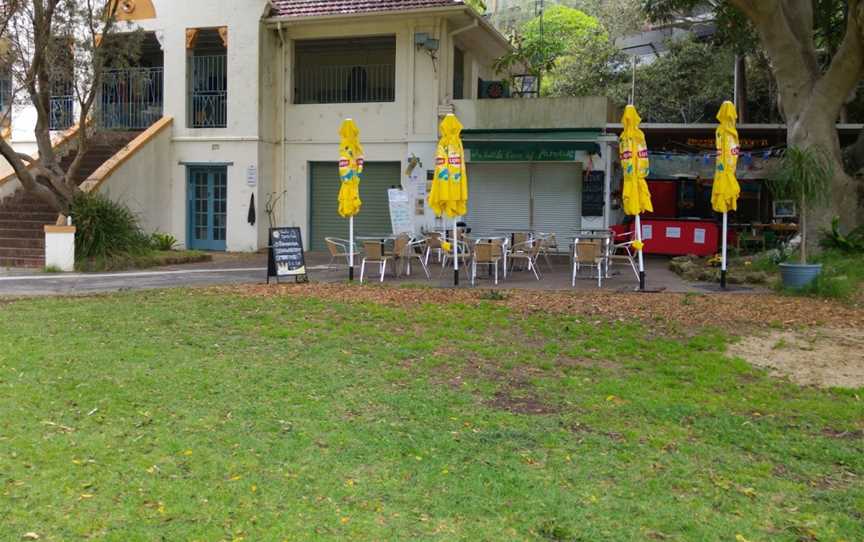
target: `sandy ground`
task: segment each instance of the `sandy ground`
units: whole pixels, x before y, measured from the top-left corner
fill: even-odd
[[[787,378],[799,384],[823,387],[864,388],[864,330],[859,328],[814,327],[805,329],[776,331],[747,337],[729,347],[729,355],[743,358],[754,365],[768,369],[772,375]]]

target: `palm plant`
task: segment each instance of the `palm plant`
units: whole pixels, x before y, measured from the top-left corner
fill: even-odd
[[[790,199],[796,201],[799,206],[801,240],[800,261],[802,265],[807,263],[807,207],[814,207],[828,202],[831,183],[834,174],[832,162],[824,149],[817,146],[809,147],[788,147],[775,168],[770,172],[768,180],[773,196],[779,199]]]

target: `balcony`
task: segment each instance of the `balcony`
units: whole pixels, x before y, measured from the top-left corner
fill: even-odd
[[[49,130],[65,130],[71,127],[74,123],[74,96],[70,94],[65,94],[61,95],[52,95],[50,99]]]
[[[395,66],[391,64],[381,64],[379,65],[368,65],[320,66],[297,70],[297,87],[295,91],[295,104],[301,104],[363,103],[386,102],[395,102]]]
[[[190,58],[191,66],[191,76],[189,98],[189,127],[194,128],[227,128],[227,55],[220,55],[195,56]]]
[[[106,70],[98,102],[96,114],[101,127],[110,130],[142,130],[147,128],[163,116],[164,80],[163,68],[134,68],[118,70]]]

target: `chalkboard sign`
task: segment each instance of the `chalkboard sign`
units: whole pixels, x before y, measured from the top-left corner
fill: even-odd
[[[394,235],[398,235],[404,233],[413,234],[414,232],[411,202],[407,193],[401,189],[389,189],[388,193],[389,209],[390,213],[392,230]]]
[[[602,171],[593,171],[588,173],[584,176],[582,190],[582,216],[591,217],[600,217],[604,215],[605,201],[605,195],[604,191],[605,181],[605,173]]]
[[[267,282],[269,283],[271,277],[278,279],[284,277],[295,277],[295,281],[299,282],[307,280],[301,231],[299,227],[278,227],[269,229],[269,253]]]

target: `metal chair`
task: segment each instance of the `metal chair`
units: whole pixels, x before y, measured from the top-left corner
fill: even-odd
[[[581,239],[576,238],[573,244],[573,253],[572,258],[573,262],[571,287],[575,287],[577,276],[582,267],[592,268],[597,270],[597,275],[598,287],[602,287],[603,269],[604,265],[603,246],[601,241],[596,239],[588,240]]]
[[[510,271],[511,275],[516,262],[523,261],[527,262],[527,269],[533,273],[538,281],[541,278],[536,264],[541,248],[541,242],[534,240],[514,244],[508,256],[508,261],[510,261]]]
[[[478,265],[488,265],[494,267],[494,284],[498,285],[498,265],[504,258],[503,242],[499,241],[481,242],[477,242],[474,246],[474,254],[472,260],[471,284],[474,285],[476,280]]]
[[[377,263],[379,267],[380,282],[383,283],[386,272],[387,263],[390,259],[390,256],[385,254],[383,243],[379,241],[363,241],[363,249],[364,255],[361,263],[360,282],[362,284],[364,279],[366,263]]]
[[[332,237],[326,237],[325,242],[331,258],[327,266],[328,270],[332,270],[335,269],[333,264],[336,260],[345,257],[346,265],[351,266],[350,255],[349,248],[351,244],[349,240]],[[354,251],[353,251],[356,258],[358,252],[355,245]]]
[[[427,240],[423,239],[410,241],[403,249],[403,254],[400,255],[400,260],[404,261],[407,275],[411,276],[411,261],[416,259],[420,264],[428,280],[432,278],[431,277],[426,261],[427,255]]]
[[[459,260],[460,269],[465,269],[466,275],[470,275],[469,267],[470,261],[473,255],[468,244],[461,240],[457,244],[457,257]],[[443,251],[442,266],[442,275],[447,266],[448,261],[452,259],[454,255],[452,251],[452,247],[451,245],[451,250]],[[448,241],[452,244],[453,241]]]
[[[426,251],[424,257],[424,264],[428,267],[430,256],[433,251],[438,255],[439,262],[443,262],[443,252],[441,244],[442,236],[441,232],[431,232],[425,237],[426,247]]]

